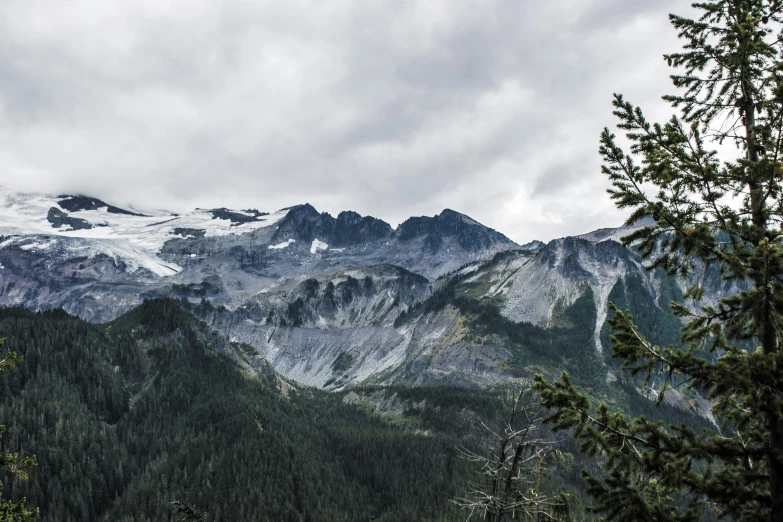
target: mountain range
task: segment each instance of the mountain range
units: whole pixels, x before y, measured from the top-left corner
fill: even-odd
[[[603,229],[578,236],[520,245],[463,214],[447,209],[432,217],[411,217],[395,228],[377,218],[346,211],[334,217],[305,204],[268,212],[251,209],[198,209],[184,214],[119,207],[85,195],[26,194],[0,190],[0,305],[39,309],[60,308],[91,322],[108,322],[150,298],[173,297],[233,342],[252,347],[252,357],[269,361],[276,371],[298,383],[333,390],[363,385],[424,385],[491,386],[542,370],[552,373],[571,366],[589,382],[611,382],[617,377],[608,358],[607,302],[630,303],[640,312],[639,320],[661,339],[677,339],[679,324],[668,311],[668,299],[679,297],[686,282],[646,270],[636,253],[618,243],[632,228]],[[708,280],[705,300],[713,300],[733,290],[715,276]]]
[[[465,519],[453,500],[474,484],[477,470],[458,451],[484,452],[488,427],[501,425],[506,412],[498,399],[538,372],[553,380],[564,370],[589,397],[629,414],[699,428],[714,424],[707,401],[695,392],[670,390],[661,406],[653,406],[660,381],[643,382],[619,370],[609,351],[608,302],[633,310],[635,322],[655,344],[677,344],[681,322],[669,311],[668,301],[681,299],[687,281],[646,269],[637,253],[619,242],[633,227],[602,229],[577,236],[520,245],[465,215],[448,209],[433,217],[411,217],[395,228],[380,219],[347,211],[334,217],[305,204],[278,210],[215,208],[179,213],[118,206],[90,196],[27,194],[0,189],[0,334],[23,359],[19,366],[0,374],[5,447],[40,459],[28,482],[7,481],[3,494],[41,508],[41,522],[93,520],[147,521],[172,519],[172,499],[203,507],[212,520],[286,520],[440,521]],[[584,484],[577,470],[588,465],[567,437],[557,447],[575,456],[574,468],[558,468],[542,477],[546,490],[573,492],[576,511],[583,520]],[[738,290],[712,272],[697,270],[708,303]]]

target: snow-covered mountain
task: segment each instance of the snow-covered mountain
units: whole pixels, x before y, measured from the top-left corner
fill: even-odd
[[[0,304],[43,308],[61,306],[90,320],[109,320],[139,303],[143,296],[163,292],[168,288],[187,288],[204,283],[215,289],[209,296],[215,303],[238,307],[255,296],[284,285],[285,281],[315,274],[339,273],[349,268],[389,264],[411,270],[432,280],[465,264],[490,258],[497,252],[518,247],[507,237],[449,209],[434,217],[412,217],[395,229],[379,219],[344,211],[335,218],[306,204],[270,212],[249,209],[197,209],[184,214],[118,207],[84,195],[51,195],[16,193],[0,188]]]
[[[90,197],[74,195],[58,196],[12,192],[0,187],[0,235],[5,236],[3,247],[17,245],[24,251],[55,251],[60,258],[107,256],[124,266],[130,273],[142,269],[158,276],[168,276],[181,272],[183,268],[175,263],[165,261],[158,255],[166,242],[178,236],[199,235],[205,237],[220,237],[232,234],[239,234],[272,226],[286,216],[289,211],[283,210],[270,214],[262,214],[255,211],[230,211],[226,209],[203,210],[199,209],[181,215],[164,211],[144,211],[122,209]]]
[[[150,297],[175,297],[235,342],[243,343],[284,375],[305,384],[335,389],[362,383],[485,385],[543,370],[554,372],[561,358],[554,352],[543,363],[530,347],[550,346],[554,351],[578,349],[599,361],[606,346],[606,303],[642,303],[646,313],[640,319],[666,335],[676,335],[677,325],[668,311],[668,299],[677,297],[684,283],[644,269],[637,255],[617,242],[633,228],[604,229],[575,237],[518,245],[467,216],[448,209],[433,217],[412,217],[395,228],[377,218],[342,211],[336,218],[306,204],[274,211],[218,209],[198,209],[184,214],[118,207],[88,196],[23,194],[0,190],[0,306],[19,305],[35,309],[61,307],[91,321],[108,321]],[[708,300],[736,291],[713,277]],[[599,381],[613,378],[608,366],[598,362]],[[472,298],[470,307],[456,297]],[[518,326],[526,333],[507,334]],[[527,360],[533,352],[538,366]]]

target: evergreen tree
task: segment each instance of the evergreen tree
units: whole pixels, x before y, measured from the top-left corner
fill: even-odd
[[[0,522],[26,522],[33,521],[37,518],[38,510],[28,511],[25,506],[26,501],[24,498],[17,502],[6,501],[0,498]],[[15,475],[21,480],[27,480],[27,470],[36,465],[35,457],[26,457],[20,460],[18,454],[12,453],[5,449],[0,453],[0,470],[4,470]],[[0,361],[0,372],[11,368],[23,359],[14,352],[8,352]],[[0,424],[0,437],[6,431],[6,427]],[[1,350],[5,342],[5,338],[0,338],[0,348]],[[0,493],[2,493],[2,482],[0,482]]]
[[[682,52],[663,56],[676,73],[671,76],[678,93],[663,98],[680,112],[664,124],[650,124],[640,109],[615,94],[614,113],[630,147],[625,149],[607,128],[601,134],[600,153],[604,161],[603,171],[614,184],[609,192],[619,208],[634,209],[628,223],[645,225],[622,241],[635,247],[651,268],[678,275],[690,285],[682,302],[671,303],[673,312],[685,321],[678,346],[654,346],[634,323],[631,313],[614,308],[612,354],[633,377],[660,386],[659,403],[668,386],[678,386],[708,395],[719,428],[698,433],[684,425],[665,427],[641,417],[632,420],[601,405],[594,409],[565,373],[559,382],[548,383],[539,375],[535,381],[544,406],[553,409],[547,420],[556,429],[571,429],[585,452],[600,458],[604,468],[600,474],[585,474],[595,510],[610,520],[663,521],[701,521],[706,507],[718,516],[741,520],[783,521],[783,364],[780,347],[783,324],[783,267],[781,184],[783,180],[783,31],[783,2],[776,0],[722,0],[692,4],[700,16],[695,19],[669,15],[684,44]],[[705,303],[701,275],[712,269],[742,289],[716,303]],[[733,161],[720,161],[718,149],[737,151]]]

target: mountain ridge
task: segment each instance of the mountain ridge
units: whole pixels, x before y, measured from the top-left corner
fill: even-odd
[[[370,216],[363,216],[353,211],[341,211],[336,218],[325,212],[319,212],[308,203],[285,208],[271,213],[254,210],[237,210],[226,208],[198,209],[182,214],[159,211],[132,212],[87,195],[69,195],[49,196],[44,194],[16,193],[0,188],[0,235],[9,237],[34,236],[52,236],[56,238],[106,240],[99,252],[124,261],[131,272],[142,267],[163,278],[183,268],[160,255],[167,243],[179,237],[185,239],[190,235],[204,238],[242,235],[272,228],[271,237],[265,237],[269,247],[283,249],[297,241],[311,244],[312,253],[387,240],[412,240],[426,235],[426,247],[430,253],[435,253],[448,242],[443,239],[456,236],[458,245],[467,252],[490,248],[514,248],[516,244],[505,236],[464,215],[448,209],[433,217],[411,217],[395,229],[383,220]],[[128,248],[109,248],[110,243]]]
[[[148,298],[171,297],[232,340],[250,347],[284,376],[306,385],[334,391],[367,384],[483,387],[501,385],[540,371],[557,373],[560,357],[579,358],[591,374],[581,376],[593,386],[616,378],[607,355],[607,304],[610,299],[640,303],[651,312],[646,316],[649,326],[671,339],[678,323],[670,317],[666,297],[680,292],[686,283],[646,269],[638,256],[617,241],[645,223],[519,246],[498,232],[448,208],[434,216],[410,217],[395,228],[380,219],[345,210],[335,217],[306,203],[268,214],[257,209],[200,209],[177,215],[159,212],[108,213],[108,203],[85,196],[68,202],[72,212],[58,205],[63,198],[0,193],[0,306],[22,305],[34,310],[60,307],[91,322],[109,322]],[[737,290],[712,276],[705,296],[712,300]],[[70,220],[82,220],[92,228],[74,230]],[[55,230],[47,212],[58,209],[52,217],[61,226]],[[559,353],[546,354],[545,345]]]

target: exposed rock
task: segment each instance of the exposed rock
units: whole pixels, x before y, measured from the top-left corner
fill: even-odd
[[[206,235],[206,230],[202,229],[177,227],[173,229],[172,233],[175,235],[179,235],[185,238],[191,237],[196,238],[202,238]]]
[[[667,302],[658,302],[672,281],[645,270],[637,256],[616,241],[633,229],[626,227],[519,247],[504,236],[455,211],[445,210],[437,216],[409,218],[394,231],[385,221],[344,211],[335,218],[306,204],[267,215],[256,210],[233,211],[225,208],[178,215],[160,212],[151,218],[130,213],[112,219],[103,209],[110,206],[93,198],[69,196],[60,199],[0,193],[0,305],[23,305],[33,309],[61,307],[90,321],[109,321],[149,297],[167,296],[182,299],[187,307],[230,338],[252,348],[235,354],[247,368],[258,370],[265,359],[283,376],[300,383],[337,390],[361,384],[392,384],[486,386],[502,383],[520,376],[508,370],[514,356],[497,336],[475,338],[468,334],[467,319],[454,307],[418,311],[413,319],[396,322],[401,313],[413,310],[446,281],[437,278],[447,273],[460,278],[459,295],[495,304],[506,319],[556,328],[564,311],[589,291],[593,298],[597,320],[590,330],[600,350],[609,294],[632,280],[650,308],[665,309]],[[707,301],[738,290],[736,284],[721,281],[718,274],[706,273]],[[56,208],[55,204],[80,214],[76,217]]]
[[[244,211],[247,213],[243,213],[232,211],[226,208],[220,208],[218,209],[213,209],[210,211],[214,219],[219,219],[231,221],[234,224],[241,224],[259,221],[263,221],[262,217],[268,215],[268,213],[261,213],[256,210],[248,211]]]
[[[445,238],[455,237],[459,245],[466,251],[476,251],[490,248],[495,245],[504,243],[510,245],[511,241],[503,235],[478,223],[469,217],[449,209],[445,209],[441,214],[431,217],[416,217],[410,218],[401,224],[396,232],[396,237],[403,241],[407,241],[425,236],[427,248],[431,251],[437,251],[444,243]]]
[[[355,212],[349,211],[345,212],[341,212],[336,219],[332,234],[327,242],[337,247],[354,245],[387,239],[392,235],[393,229],[388,223],[370,216],[362,216]]]
[[[51,224],[53,228],[59,228],[64,226],[68,226],[73,230],[81,230],[92,229],[94,226],[83,219],[70,217],[68,214],[54,207],[51,207],[48,212],[47,219]]]
[[[108,213],[143,217],[143,214],[136,213],[111,205],[109,205],[99,199],[80,195],[62,195],[58,205],[62,208],[70,212],[74,212],[86,210],[94,210],[106,208]]]

